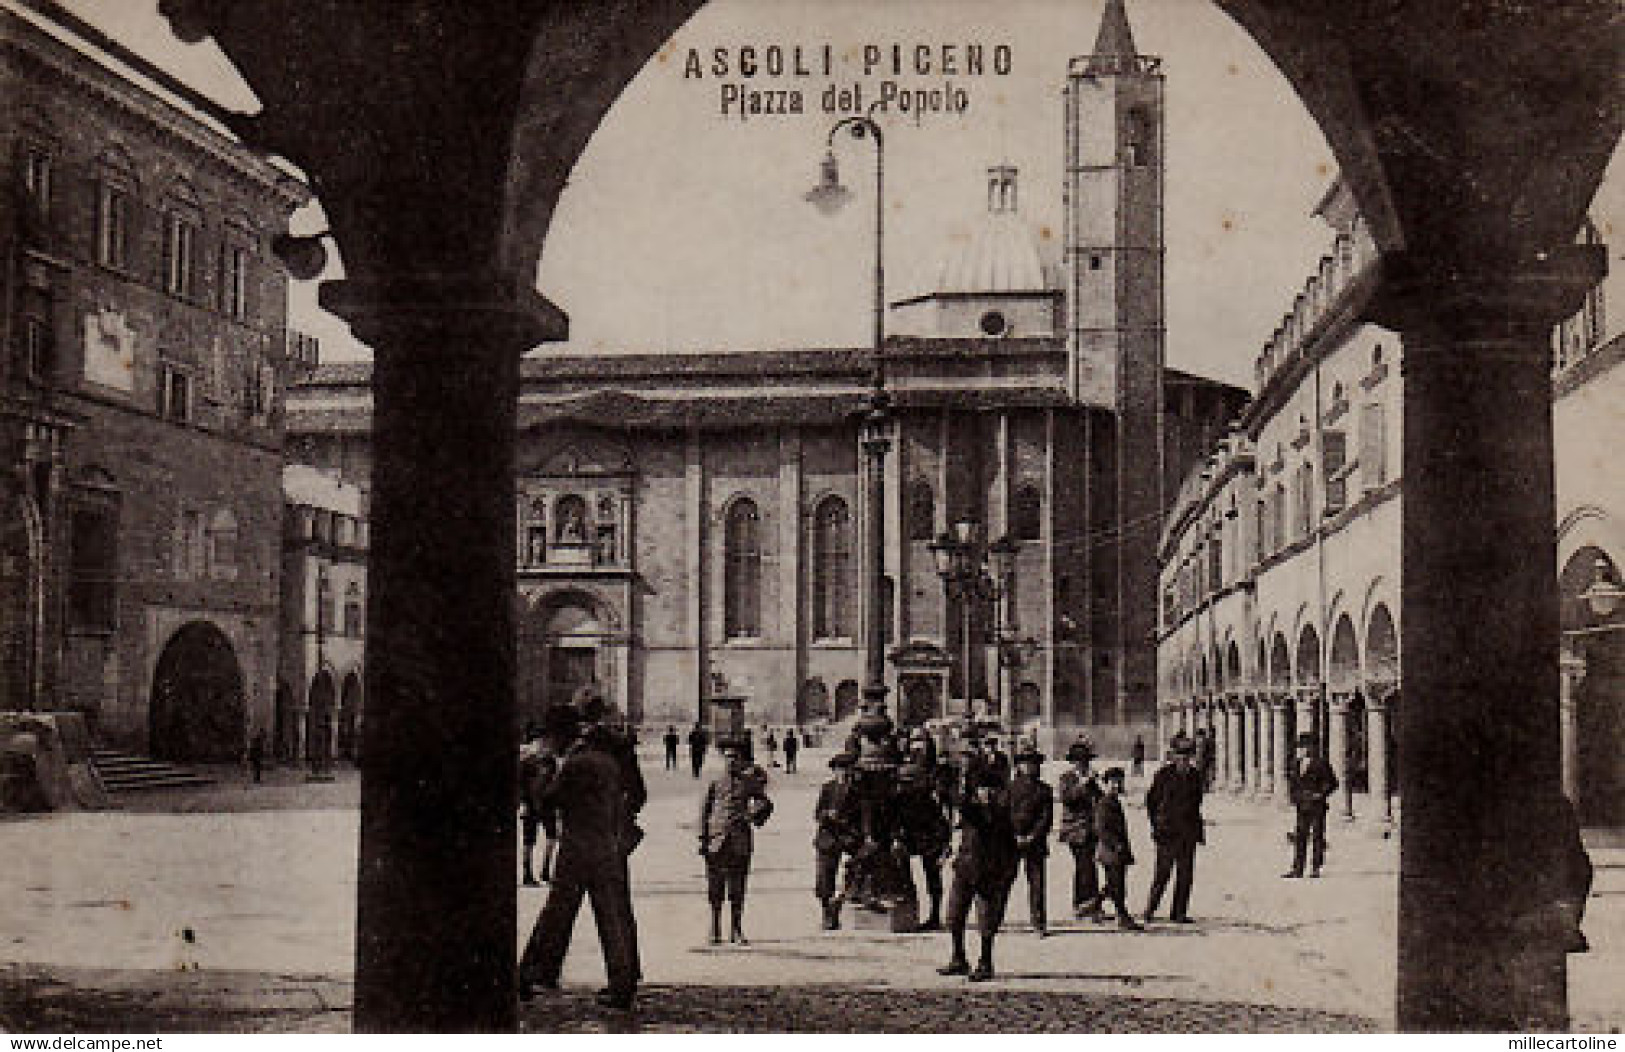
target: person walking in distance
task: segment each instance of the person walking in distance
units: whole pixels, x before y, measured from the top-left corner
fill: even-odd
[[[1074,878],[1072,884],[1072,905],[1075,919],[1100,919],[1102,898],[1096,866],[1097,835],[1094,824],[1096,807],[1103,790],[1089,767],[1095,754],[1092,741],[1081,734],[1068,748],[1067,759],[1073,766],[1061,775],[1057,788],[1063,806],[1058,838],[1069,847],[1074,863]]]
[[[1137,733],[1131,751],[1131,771],[1133,776],[1137,778],[1143,776],[1146,747],[1143,736]]]
[[[800,736],[798,731],[792,730],[785,734],[783,744],[786,773],[797,773],[797,761],[800,748]]]
[[[1320,878],[1326,850],[1326,821],[1330,798],[1339,786],[1339,781],[1330,764],[1316,751],[1314,735],[1302,732],[1296,739],[1296,751],[1288,769],[1289,795],[1295,810],[1294,848],[1291,868],[1281,876],[1289,879],[1303,877],[1306,858],[1312,845],[1311,877]]]
[[[669,726],[663,738],[665,770],[676,770],[678,762],[678,750],[680,743],[680,738],[674,726]]]
[[[1053,821],[1053,788],[1041,779],[1041,767],[1044,757],[1033,744],[1023,744],[1014,755],[1016,772],[1010,787],[1012,821],[1021,868],[1025,870],[1031,922],[1034,933],[1042,938],[1048,935],[1045,908],[1048,841]]]
[[[1173,759],[1158,770],[1147,794],[1146,803],[1156,851],[1154,872],[1145,913],[1145,922],[1152,921],[1170,877],[1174,878],[1170,917],[1175,923],[1191,923],[1188,910],[1193,883],[1196,847],[1204,841],[1204,826],[1201,810],[1204,787],[1202,774],[1194,765],[1195,745],[1181,733],[1172,742]]]
[[[696,723],[687,736],[693,778],[698,779],[701,773],[706,753],[709,746],[709,736],[701,724]]]
[[[849,753],[844,752],[833,755],[828,762],[832,775],[821,788],[815,807],[815,894],[822,906],[824,930],[839,930],[842,899],[838,888],[839,868],[842,855],[850,852],[857,847],[855,804],[851,788],[851,772],[855,757]]]
[[[721,910],[725,899],[730,905],[730,942],[740,945],[748,945],[743,929],[745,895],[753,849],[753,828],[763,825],[772,814],[772,804],[766,794],[766,773],[751,761],[748,752],[741,742],[729,740],[719,748],[726,764],[724,773],[708,785],[703,796],[699,819],[699,852],[705,860],[711,917],[710,943],[721,943]]]
[[[247,749],[246,757],[251,772],[253,783],[258,784],[262,783],[263,772],[267,748],[265,732],[261,729],[254,732]]]
[[[1120,927],[1127,930],[1143,930],[1143,926],[1134,919],[1126,903],[1126,871],[1134,862],[1127,824],[1120,797],[1124,786],[1124,771],[1119,767],[1111,767],[1101,777],[1102,792],[1095,805],[1094,825],[1097,832],[1097,855],[1104,878],[1104,896],[1113,903]]]
[[[966,975],[975,983],[994,978],[993,948],[1016,873],[1018,859],[1008,791],[999,773],[990,764],[972,766],[961,806],[961,840],[953,862],[954,876],[949,895],[946,921],[951,937],[952,959],[938,973],[945,975]],[[976,906],[980,941],[980,958],[974,971],[968,963],[965,942],[966,925],[972,905]]]
[[[556,989],[582,898],[590,898],[608,976],[608,986],[597,995],[601,1004],[625,1010],[633,1005],[639,975],[635,920],[631,910],[628,867],[630,823],[622,780],[622,765],[598,736],[581,737],[580,716],[572,706],[558,706],[549,712],[543,731],[546,745],[562,755],[557,775],[541,794],[541,805],[558,809],[561,826],[560,846],[548,899],[528,939],[519,966],[520,999],[529,999],[537,988]]]

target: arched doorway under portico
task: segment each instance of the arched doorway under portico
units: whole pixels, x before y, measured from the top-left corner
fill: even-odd
[[[219,628],[206,621],[192,621],[175,632],[160,654],[153,680],[149,708],[149,750],[155,758],[196,762],[219,762],[239,759],[244,747],[246,711],[241,670],[231,642]]]

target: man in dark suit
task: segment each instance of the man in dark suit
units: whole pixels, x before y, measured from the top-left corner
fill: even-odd
[[[1115,906],[1120,927],[1127,930],[1143,930],[1143,926],[1135,920],[1126,904],[1126,870],[1134,861],[1126,819],[1120,799],[1124,784],[1124,771],[1118,767],[1111,767],[1104,773],[1101,780],[1102,792],[1095,805],[1094,824],[1097,835],[1096,856],[1105,875],[1103,893]]]
[[[1075,919],[1099,919],[1101,912],[1101,897],[1096,866],[1095,808],[1102,791],[1089,766],[1095,754],[1092,741],[1081,734],[1068,748],[1067,758],[1074,766],[1060,776],[1058,790],[1062,805],[1062,816],[1058,833],[1059,839],[1069,847],[1074,860],[1074,879],[1072,883],[1072,902]]]
[[[1311,845],[1313,849],[1311,877],[1320,877],[1326,850],[1326,821],[1330,798],[1340,784],[1330,764],[1315,750],[1315,737],[1304,732],[1296,738],[1296,752],[1288,768],[1289,792],[1296,816],[1292,867],[1282,877],[1299,878],[1303,876],[1305,861]]]
[[[548,900],[531,933],[519,965],[520,997],[527,1000],[537,987],[556,989],[582,897],[590,897],[608,975],[608,987],[598,995],[603,1004],[622,1009],[631,1008],[639,975],[635,920],[632,914],[627,860],[632,824],[622,780],[622,767],[601,735],[582,736],[579,714],[570,706],[559,706],[549,712],[543,735],[551,749],[563,755],[557,774],[542,793],[541,806],[556,809],[561,825],[560,844]]]
[[[1152,920],[1171,875],[1174,879],[1170,919],[1176,923],[1191,923],[1188,908],[1193,883],[1196,846],[1204,842],[1204,824],[1201,812],[1204,777],[1194,765],[1195,745],[1180,733],[1172,742],[1173,759],[1159,769],[1147,794],[1146,805],[1156,849],[1154,873],[1145,913],[1146,923]]]
[[[967,975],[974,983],[994,978],[993,947],[1017,868],[1017,852],[1008,792],[998,771],[985,764],[974,767],[961,806],[961,840],[954,861],[954,876],[949,895],[946,921],[952,940],[952,960],[938,972],[944,975]],[[981,958],[973,971],[969,965],[965,945],[966,924],[972,904],[977,908]]]
[[[857,845],[855,802],[852,794],[850,774],[855,758],[851,753],[836,753],[828,762],[833,775],[821,788],[815,808],[815,893],[823,907],[823,930],[839,930],[839,917],[842,900],[837,884],[842,855],[855,849]]]
[[[695,779],[699,779],[710,740],[709,735],[701,725],[696,723],[687,736],[690,755],[692,774]]]
[[[1048,841],[1053,821],[1053,788],[1041,779],[1042,754],[1032,744],[1023,744],[1015,755],[1016,774],[1010,788],[1012,821],[1020,864],[1026,874],[1032,930],[1041,938],[1047,935],[1045,908]]]

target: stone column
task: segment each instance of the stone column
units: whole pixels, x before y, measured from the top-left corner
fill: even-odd
[[[1291,691],[1285,689],[1274,691],[1271,703],[1274,725],[1272,767],[1273,793],[1279,799],[1286,799],[1289,791],[1288,768],[1292,754],[1291,725],[1288,715],[1293,702]]]
[[[1211,701],[1214,724],[1215,779],[1215,788],[1227,788],[1230,782],[1230,760],[1229,749],[1231,738],[1230,713],[1226,699],[1216,694]]]
[[[1262,791],[1264,780],[1262,756],[1263,732],[1263,712],[1257,692],[1248,692],[1245,696],[1245,704],[1249,714],[1248,722],[1247,749],[1250,792],[1255,796]]]
[[[1516,260],[1497,244],[1473,242],[1449,260],[1429,259],[1420,250],[1383,256],[1380,289],[1368,316],[1401,334],[1404,363],[1402,557],[1401,782],[1405,813],[1401,831],[1397,1019],[1400,1030],[1530,1031],[1567,1029],[1564,929],[1555,905],[1561,848],[1553,815],[1561,789],[1556,558],[1550,336],[1555,323],[1575,311],[1606,268],[1602,246],[1562,247]],[[1477,233],[1492,224],[1461,217],[1450,229]]]
[[[1247,710],[1242,695],[1233,691],[1228,697],[1228,706],[1231,713],[1233,736],[1231,747],[1232,767],[1232,789],[1238,793],[1246,790],[1250,781],[1247,768],[1247,744],[1249,735]]]
[[[1366,711],[1370,792],[1376,816],[1381,823],[1388,826],[1392,821],[1392,775],[1388,767],[1387,744],[1389,721],[1389,707],[1390,687],[1376,687],[1369,692]]]
[[[1260,692],[1255,696],[1261,719],[1261,724],[1259,741],[1260,763],[1259,792],[1272,795],[1275,791],[1275,743],[1277,716],[1274,706],[1268,692]]]
[[[446,277],[405,278],[324,285],[323,304],[346,319],[374,352],[367,663],[362,771],[354,1025],[357,1031],[390,1030],[413,1032],[512,1030],[516,1027],[516,792],[514,452],[519,357],[542,337],[529,303],[500,282]]]
[[[1578,693],[1587,671],[1586,661],[1583,655],[1565,649],[1560,655],[1560,711],[1561,783],[1563,792],[1578,808],[1580,801],[1578,783]]]
[[[1339,782],[1338,795],[1342,819],[1352,821],[1354,816],[1351,773],[1348,759],[1350,736],[1350,712],[1352,697],[1348,691],[1338,691],[1332,695],[1328,736],[1329,760]]]

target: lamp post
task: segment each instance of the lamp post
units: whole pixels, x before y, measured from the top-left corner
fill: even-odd
[[[876,741],[891,730],[891,720],[886,716],[885,651],[886,642],[887,594],[884,565],[884,464],[890,448],[891,406],[885,386],[884,357],[884,137],[870,109],[866,115],[843,118],[830,128],[818,184],[803,196],[825,215],[833,215],[844,206],[852,194],[839,182],[839,169],[834,150],[836,138],[844,130],[857,140],[871,139],[875,148],[875,189],[872,344],[870,387],[860,430],[860,445],[863,455],[865,510],[864,580],[869,614],[865,628],[864,714],[859,723],[862,736]]]
[[[1003,670],[1007,665],[1005,653],[1006,629],[1004,604],[1011,591],[1019,544],[1007,536],[989,544],[985,542],[985,532],[982,523],[967,518],[956,522],[952,530],[939,536],[929,547],[949,599],[960,603],[961,623],[961,659],[962,677],[968,705],[972,690],[973,614],[979,603],[991,603],[994,616],[993,640],[997,648],[998,660],[993,683],[993,706],[1002,725],[1006,723],[1004,708]]]

